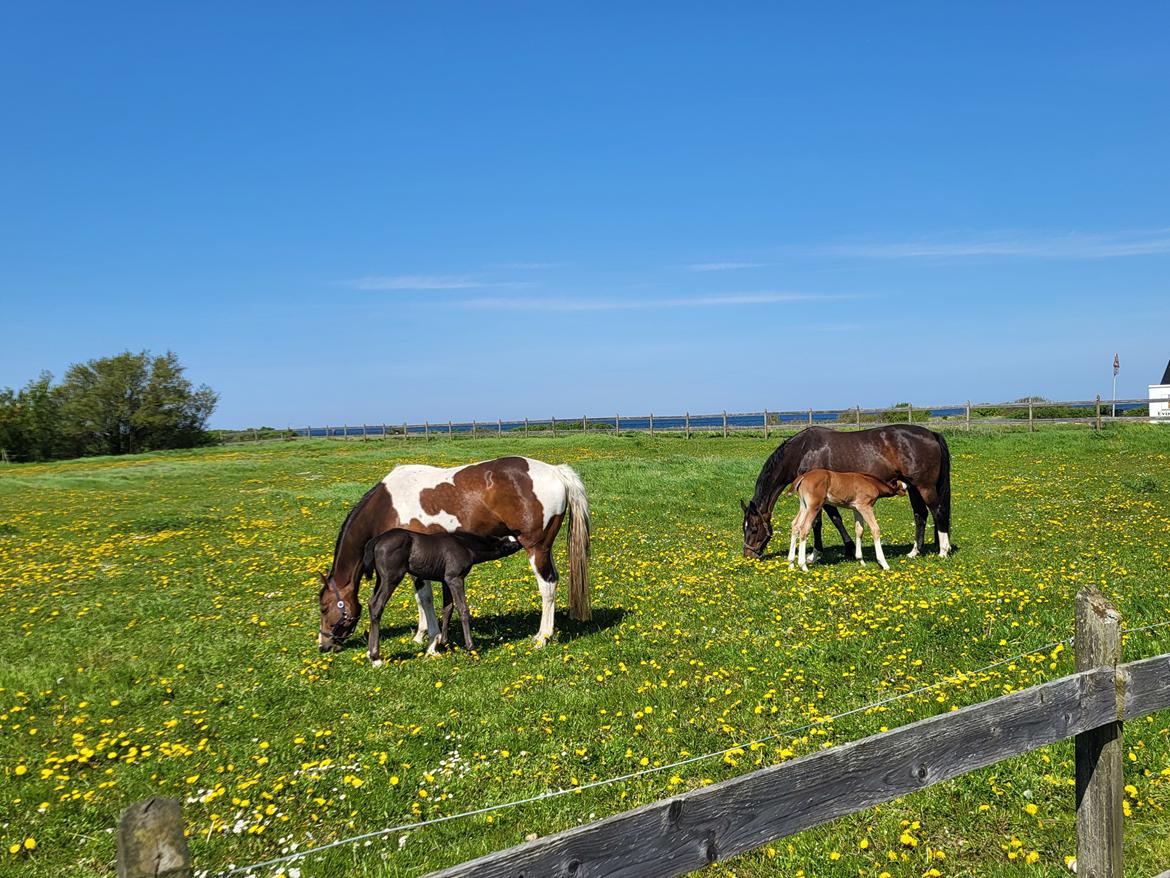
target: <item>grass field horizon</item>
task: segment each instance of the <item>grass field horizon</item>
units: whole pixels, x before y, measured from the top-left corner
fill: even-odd
[[[335,849],[295,864],[303,878],[359,874],[415,876],[592,819],[1072,672],[1071,650],[1054,647],[970,677],[959,674],[1072,635],[1073,595],[1086,583],[1100,587],[1132,628],[1170,620],[1170,435],[1159,425],[1112,425],[1099,434],[1083,427],[947,434],[953,456],[954,556],[907,559],[914,526],[906,499],[880,501],[876,510],[892,571],[878,569],[867,533],[865,568],[843,557],[836,534],[826,529],[827,558],[804,575],[783,561],[795,500],[778,503],[768,561],[742,559],[739,499],[749,498],[760,466],[780,437],[583,436],[460,440],[299,441],[0,467],[0,844],[0,874],[113,876],[114,826],[120,808],[156,793],[181,798],[197,870],[217,871],[368,831],[573,787],[771,736],[768,743],[628,781]],[[555,642],[535,651],[539,592],[522,555],[483,565],[467,578],[478,657],[457,648],[431,660],[411,640],[415,617],[409,588],[399,588],[383,615],[383,668],[365,661],[366,614],[344,652],[317,651],[316,575],[328,568],[338,526],[360,494],[398,463],[457,464],[516,453],[574,466],[587,485],[593,517],[593,622],[571,622],[560,590]],[[706,874],[752,876],[1066,875],[1075,848],[1072,743],[1066,741],[710,867]],[[1126,725],[1126,859],[1134,875],[1170,868],[1170,714],[1164,712]],[[1127,637],[1127,659],[1170,651],[1170,627]],[[945,679],[932,690],[831,723],[825,717]],[[568,570],[561,538],[557,565]]]

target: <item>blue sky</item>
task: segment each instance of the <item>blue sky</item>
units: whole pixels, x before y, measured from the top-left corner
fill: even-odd
[[[0,15],[0,299],[0,385],[19,386],[40,371],[127,349],[176,350],[192,378],[222,393],[215,426],[721,410],[1007,399],[1033,393],[1069,399],[1109,394],[1113,351],[1121,352],[1120,396],[1142,395],[1170,359],[1170,54],[1167,4],[527,4],[417,3],[413,4],[9,4]]]

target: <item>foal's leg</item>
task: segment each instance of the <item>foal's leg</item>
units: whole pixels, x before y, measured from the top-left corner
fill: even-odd
[[[428,643],[426,654],[432,656],[437,655],[437,650],[440,637],[439,623],[436,617],[433,604],[433,594],[430,582],[415,576],[415,595],[418,606],[426,621],[426,635]]]
[[[449,623],[454,607],[452,600],[452,592],[446,581],[442,585],[442,598],[441,627],[440,644],[445,647],[449,641],[448,633]]]
[[[876,557],[879,564],[884,571],[890,569],[884,555],[880,540],[880,530],[873,510],[873,506],[869,505],[859,510],[860,515],[864,518],[873,539]]]
[[[445,583],[445,593],[448,588],[459,613],[462,625],[466,649],[470,652],[474,650],[470,628],[470,618],[469,609],[465,598],[464,581],[463,577],[450,576]]]
[[[854,511],[855,527],[855,558],[863,567],[865,564],[862,553],[863,519],[861,513],[855,507]]]
[[[799,535],[800,536],[798,562],[801,570],[807,572],[806,552],[807,538],[811,524],[821,510],[823,501],[811,500],[808,508],[804,510]],[[806,501],[802,495],[802,507]]]
[[[370,619],[370,627],[368,639],[368,658],[375,667],[382,665],[380,654],[380,619],[389,598],[399,584],[404,574],[399,571],[397,578],[389,577],[384,579],[380,574],[376,574],[376,584],[369,601],[368,608]]]
[[[927,505],[922,495],[917,487],[907,484],[907,494],[911,504],[915,521],[915,544],[907,556],[912,558],[916,557],[924,551],[925,528],[927,515]]]

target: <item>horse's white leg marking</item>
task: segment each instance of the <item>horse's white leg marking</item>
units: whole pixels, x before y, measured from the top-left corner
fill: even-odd
[[[420,611],[424,615],[427,628],[426,633],[429,644],[426,653],[432,656],[437,655],[438,642],[440,638],[440,628],[435,613],[433,601],[433,590],[429,580],[421,587],[416,588],[415,595]]]
[[[874,543],[877,560],[883,570],[890,570],[889,566],[886,560],[881,546],[880,537],[880,530],[872,507],[863,513],[866,523],[870,530]]]
[[[552,636],[555,618],[555,602],[557,583],[546,581],[541,575],[536,565],[534,556],[530,554],[529,559],[531,567],[537,580],[542,600],[542,612],[540,625],[538,633],[534,639],[534,645],[538,648],[543,647]]]
[[[862,547],[863,527],[863,520],[859,511],[854,508],[855,528],[854,526],[855,536],[855,558],[863,567],[865,563],[863,559]]]
[[[940,557],[947,557],[951,548],[948,533],[939,531],[939,551]]]
[[[416,600],[418,615],[418,623],[416,632],[413,637],[413,641],[420,644],[426,641],[428,629],[428,625],[425,613],[421,604],[417,600],[417,591],[416,594]]]
[[[801,512],[792,521],[790,546],[787,559],[789,569],[793,568],[796,555],[796,550],[798,539],[799,524],[801,517]]]
[[[915,544],[907,555],[908,558],[913,558],[917,557],[919,553],[917,545]]]

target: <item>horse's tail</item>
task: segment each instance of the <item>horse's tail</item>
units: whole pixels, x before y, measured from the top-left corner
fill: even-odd
[[[577,473],[567,465],[558,465],[555,470],[565,487],[570,512],[569,525],[569,609],[571,618],[581,621],[589,621],[592,617],[588,572],[591,524],[588,501],[583,483]]]
[[[938,482],[936,488],[942,521],[937,523],[939,530],[949,534],[951,530],[951,462],[949,448],[945,438],[941,433],[934,433],[940,447],[940,465]]]

